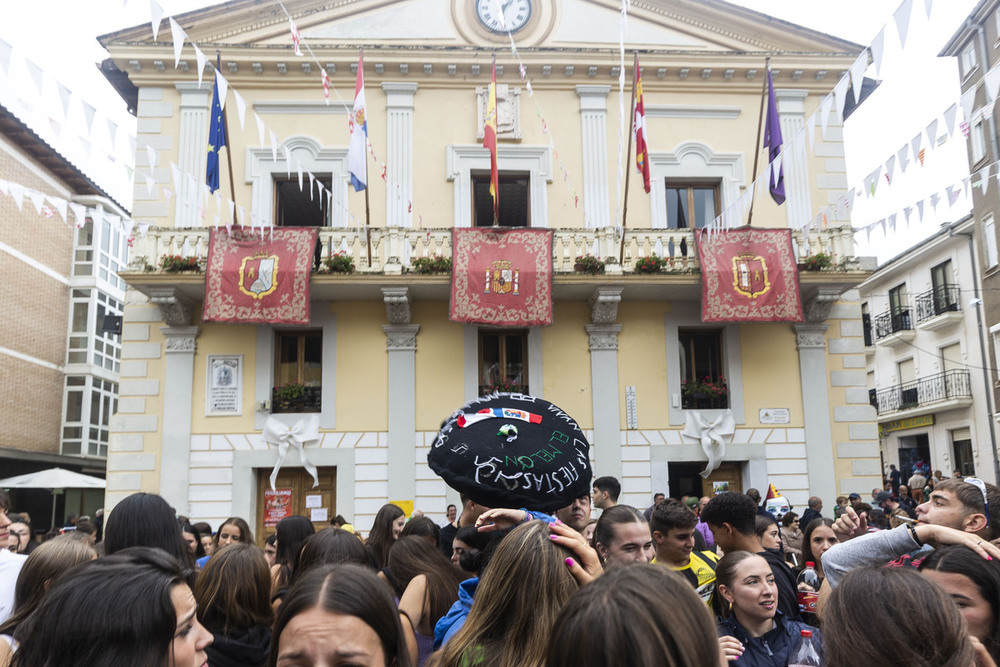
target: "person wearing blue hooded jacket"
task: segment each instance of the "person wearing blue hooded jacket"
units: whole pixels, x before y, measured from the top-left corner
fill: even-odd
[[[725,618],[717,623],[717,632],[721,648],[727,659],[734,667],[787,667],[800,642],[802,629],[812,631],[814,647],[822,651],[822,637],[819,631],[799,621],[788,619],[776,609],[778,596],[773,573],[767,561],[760,556],[746,551],[734,551],[721,558],[716,569],[717,593],[724,599],[726,611]]]

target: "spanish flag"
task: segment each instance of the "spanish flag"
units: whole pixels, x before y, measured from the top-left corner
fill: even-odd
[[[499,207],[498,202],[498,189],[497,142],[497,112],[495,55],[494,54],[492,65],[492,77],[488,92],[488,101],[484,131],[483,147],[489,149],[491,170],[489,191],[493,199],[494,225],[497,224]]]
[[[645,192],[650,194],[650,173],[648,155],[647,134],[645,122],[644,103],[641,76],[641,70],[638,65],[638,59],[636,54],[635,65],[635,80],[634,85],[635,95],[634,124],[634,138],[636,146],[636,166],[643,179]]]
[[[781,493],[775,488],[773,484],[769,484],[769,487],[764,501],[771,499],[781,496]]]

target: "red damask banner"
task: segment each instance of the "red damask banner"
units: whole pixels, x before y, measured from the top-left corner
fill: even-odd
[[[217,227],[211,229],[203,314],[203,321],[308,325],[310,321],[310,272],[318,230],[314,228],[276,228],[260,232],[247,228],[234,228],[230,231]]]
[[[702,321],[707,322],[801,322],[803,318],[797,268],[791,241],[791,231],[787,229],[764,229],[746,227],[738,229],[707,234],[704,230],[696,233],[702,277]]]
[[[453,321],[467,322],[500,327],[522,327],[552,324],[552,230],[524,229],[468,228],[453,230],[453,268],[449,318]]]

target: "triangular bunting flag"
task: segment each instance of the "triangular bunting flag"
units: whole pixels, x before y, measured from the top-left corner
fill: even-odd
[[[25,188],[18,183],[13,182],[9,182],[8,187],[10,195],[14,200],[19,210],[23,210],[23,199],[25,195]]]
[[[931,15],[933,0],[924,0],[925,10],[927,18],[929,19]]]
[[[67,87],[60,83],[57,83],[57,87],[62,107],[64,121],[68,118],[70,101],[72,96],[72,92]]]
[[[925,200],[921,200],[916,203],[916,205],[918,212],[919,221],[922,222],[924,213],[924,208]]]
[[[246,102],[242,96],[234,88],[234,98],[236,105],[241,129],[245,129]]]
[[[936,192],[930,196],[930,201],[933,209],[936,211],[936,207],[940,199],[940,194]]]
[[[904,0],[894,13],[894,17],[898,32],[901,48],[905,50],[905,45],[909,26],[913,0]]]
[[[808,138],[810,152],[814,154],[815,131],[817,122],[817,118],[815,112],[808,117],[806,124],[806,134]]]
[[[913,210],[913,206],[907,206],[903,209],[905,221],[908,226],[911,214]]]
[[[928,139],[928,144],[931,149],[935,148],[937,137],[938,118],[937,120],[936,118],[927,125],[926,130],[927,135]]]
[[[989,186],[991,166],[987,165],[986,167],[982,169],[979,173],[981,177],[981,182],[982,194],[984,197],[987,193]]]
[[[864,49],[849,69],[854,95],[856,101],[861,99],[861,90],[863,82],[864,74],[868,67],[869,63],[868,49]]]
[[[51,196],[47,196],[48,201],[49,201],[60,215],[63,221],[67,223],[67,209],[68,201],[62,198]]]
[[[953,104],[944,111],[945,126],[946,125],[947,136],[951,137],[954,132],[958,108],[957,104]]]
[[[178,68],[184,42],[187,36],[185,32],[174,19],[173,17],[169,17],[169,21],[173,44],[173,49],[175,57],[175,69]]]
[[[922,142],[923,134],[922,132],[918,132],[911,141],[911,147],[913,156],[916,157],[920,151],[920,147]]]
[[[884,26],[872,40],[871,47],[872,56],[875,69],[876,76],[880,75],[884,51],[885,30]]]
[[[195,52],[198,74],[198,82],[200,88],[203,82],[203,75],[207,61],[207,57],[197,45],[193,45]]]
[[[68,205],[74,216],[74,224],[77,229],[82,229],[86,222],[86,210],[84,205],[71,202],[69,202]]]
[[[906,168],[909,163],[908,155],[909,151],[909,144],[904,144],[901,149],[897,152],[897,156],[900,168],[902,173],[905,173]]]
[[[259,145],[263,148],[265,141],[265,126],[263,121],[255,111],[255,119],[258,131],[259,141]]]
[[[45,194],[34,190],[28,190],[27,195],[29,199],[35,207],[38,214],[42,214],[42,208],[44,204]]]
[[[897,215],[896,213],[892,213],[887,220],[888,226],[891,232],[895,233]]]
[[[310,188],[309,196],[311,202],[313,199],[313,192],[315,181],[315,177],[312,172],[308,172],[308,175],[310,184]]]
[[[819,112],[820,116],[822,135],[824,141],[827,140],[827,136],[828,118],[834,102],[832,94],[828,94],[821,103]]]
[[[154,41],[158,40],[158,33],[164,12],[162,7],[154,0],[150,0],[151,27]]]
[[[31,77],[38,91],[39,95],[44,95],[44,83],[43,85],[44,74],[41,68],[30,60],[24,57],[24,62]]]
[[[152,176],[146,174],[144,176],[146,184],[147,194],[151,196],[155,185],[155,181]]]
[[[147,166],[151,169],[155,168],[158,163],[158,155],[155,149],[151,145],[147,144],[145,147],[147,159]]]
[[[277,160],[277,138],[275,134],[272,130],[268,130],[269,134],[271,147],[272,151],[272,159],[275,163]]]
[[[218,86],[219,95],[220,109],[224,109],[227,96],[228,82],[222,74],[216,69],[216,82]]]
[[[997,97],[1000,92],[1000,67],[994,64],[986,74],[983,79],[984,84],[987,96],[986,99],[988,106],[992,106],[996,101]]]
[[[954,205],[961,193],[960,191],[956,189],[954,185],[950,185],[946,187],[947,198],[950,206]]]
[[[891,184],[894,171],[896,156],[890,156],[885,163],[886,172],[885,174],[887,183]]]
[[[971,119],[975,103],[975,98],[977,90],[977,86],[972,86],[962,94],[960,103],[963,111],[964,118],[967,120]]]
[[[846,94],[849,86],[849,82],[847,76],[843,76],[833,88],[837,115],[837,120],[838,124],[843,122],[843,112],[846,100]]]
[[[10,59],[12,52],[12,46],[2,39],[0,39],[0,66],[5,74],[9,74]]]

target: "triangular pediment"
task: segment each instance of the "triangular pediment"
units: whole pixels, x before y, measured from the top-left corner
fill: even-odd
[[[364,45],[370,47],[440,46],[446,48],[502,48],[510,42],[505,34],[493,34],[477,19],[474,7],[484,3],[470,0],[347,0],[332,6],[323,0],[286,0],[285,5],[308,44],[320,48]],[[649,0],[641,5],[635,3],[627,18],[626,50],[729,53],[858,53],[861,46],[719,0],[703,0],[697,4],[680,0]],[[531,20],[513,36],[518,48],[617,50],[619,44],[620,4],[617,0],[520,0],[531,5]],[[237,0],[173,17],[198,44],[271,47],[290,45],[288,18],[279,6],[252,0]],[[151,42],[152,35],[147,23],[99,38],[103,44]],[[170,42],[170,31],[165,21],[160,30],[159,42]]]

